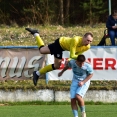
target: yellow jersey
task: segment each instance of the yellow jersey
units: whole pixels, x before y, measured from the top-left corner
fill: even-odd
[[[70,58],[74,59],[78,58],[76,57],[81,54],[89,49],[90,49],[90,44],[89,44],[85,46],[82,45],[82,40],[83,38],[79,36],[74,36],[73,38],[65,37],[60,37],[60,38],[59,42],[61,47],[62,47],[63,50],[70,51]]]

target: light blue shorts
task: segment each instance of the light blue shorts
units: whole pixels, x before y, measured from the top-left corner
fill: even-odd
[[[79,87],[81,86],[78,86],[78,84],[80,81],[81,80],[73,79],[71,84],[70,91],[70,95],[71,99],[76,97],[76,94],[80,95],[81,97],[85,97],[84,96],[86,93],[88,89],[90,84],[90,80],[86,82],[83,86]]]

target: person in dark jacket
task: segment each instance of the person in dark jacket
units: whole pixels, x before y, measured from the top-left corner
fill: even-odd
[[[107,30],[108,28],[108,33],[111,40],[112,46],[115,46],[115,37],[117,37],[117,10],[114,10],[112,14],[108,17],[106,24]]]

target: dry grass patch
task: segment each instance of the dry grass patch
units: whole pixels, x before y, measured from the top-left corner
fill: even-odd
[[[47,26],[42,26],[38,25],[34,26],[30,25],[21,27],[15,26],[1,26],[0,33],[0,46],[36,46],[36,42],[34,38],[30,33],[25,30],[25,27],[30,27],[36,29],[38,29],[43,40],[45,44],[45,45],[53,42],[53,41],[61,36],[66,36],[71,37],[75,35],[82,36],[87,32],[92,32],[94,36],[94,40],[92,44],[93,45],[97,45],[103,36],[103,33],[105,28],[105,24],[98,24],[93,27],[89,26],[82,26],[78,25],[76,26],[64,27],[59,25],[57,26],[53,25]],[[108,41],[108,44],[110,44],[110,41]]]

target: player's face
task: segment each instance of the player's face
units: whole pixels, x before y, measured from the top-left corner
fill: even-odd
[[[80,67],[82,67],[84,64],[84,62],[82,62],[76,61],[76,64]]]
[[[91,44],[93,40],[93,36],[92,38],[91,35],[86,36],[88,37],[83,37],[83,45],[86,46],[89,44]]]
[[[117,13],[114,13],[113,17],[116,21],[117,19]]]

